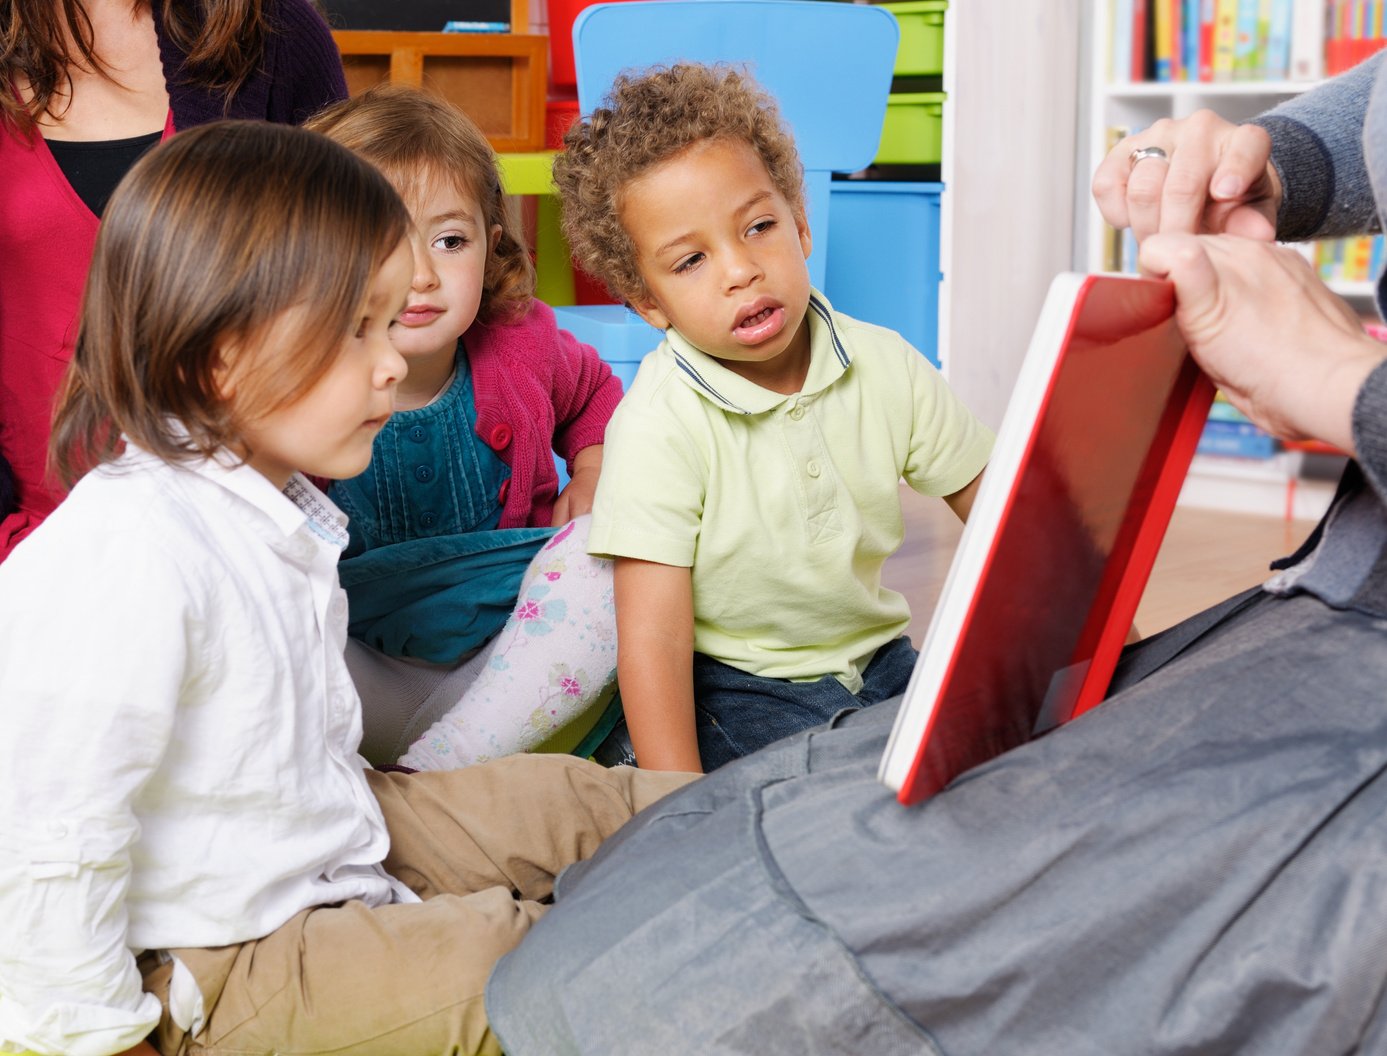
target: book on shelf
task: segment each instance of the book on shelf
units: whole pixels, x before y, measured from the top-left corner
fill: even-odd
[[[1375,235],[1316,241],[1312,244],[1311,261],[1319,277],[1326,282],[1358,283],[1371,281],[1380,272],[1384,257],[1384,235]]]
[[[1240,0],[1216,0],[1216,17],[1214,33],[1214,49],[1212,63],[1212,75],[1214,81],[1230,81],[1234,79],[1236,50],[1237,46]]]
[[[1112,26],[1108,67],[1112,81],[1178,82],[1319,80],[1327,69],[1326,50],[1340,48],[1330,66],[1352,64],[1386,42],[1380,40],[1387,0],[1109,0]]]
[[[1324,0],[1292,0],[1292,28],[1290,34],[1290,78],[1297,80],[1317,80],[1323,78],[1325,71],[1325,26],[1327,14]]]
[[[1054,727],[1102,701],[1202,430],[1214,389],[1189,355],[1174,322],[1174,291],[1168,282],[1131,276],[1063,274],[1054,280],[1038,320],[989,460],[880,765],[879,776],[907,804],[931,795],[963,771]]]
[[[1130,56],[1130,80],[1136,82],[1150,79],[1149,45],[1152,34],[1151,17],[1151,4],[1160,0],[1132,0],[1133,14],[1132,22],[1133,34]]]
[[[1269,0],[1268,17],[1264,36],[1263,75],[1265,79],[1275,81],[1288,79],[1290,75],[1290,36],[1292,29],[1292,0]]]
[[[1261,77],[1258,21],[1261,0],[1239,0],[1237,14],[1233,64],[1233,80],[1255,80]]]
[[[1213,58],[1217,0],[1200,0],[1196,67],[1198,71],[1198,79],[1202,82],[1209,82],[1213,81]]]
[[[1253,423],[1219,392],[1211,406],[1196,449],[1196,454],[1249,459],[1269,459],[1280,450],[1280,443]]]
[[[1173,79],[1174,27],[1172,18],[1174,5],[1170,0],[1152,0],[1153,10],[1153,22],[1152,31],[1153,65],[1151,79],[1160,82],[1168,82]]]
[[[1130,229],[1119,229],[1105,224],[1103,228],[1103,243],[1101,269],[1106,272],[1120,272],[1125,270],[1125,253],[1124,238],[1130,233]],[[1125,126],[1108,126],[1105,131],[1105,155],[1110,152],[1117,144],[1129,134],[1129,128]]]
[[[1325,75],[1333,75],[1356,65],[1387,44],[1384,33],[1384,0],[1329,0],[1329,8],[1324,46]]]

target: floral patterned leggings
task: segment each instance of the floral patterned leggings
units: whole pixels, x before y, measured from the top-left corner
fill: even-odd
[[[523,576],[514,610],[502,630],[472,657],[449,669],[387,657],[351,640],[346,656],[363,701],[365,736],[362,751],[373,763],[396,762],[420,770],[453,769],[567,740],[577,741],[600,715],[616,676],[616,634],[612,563],[586,554],[590,515],[566,524],[536,555]]]

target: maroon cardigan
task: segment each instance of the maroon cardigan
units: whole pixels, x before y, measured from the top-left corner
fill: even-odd
[[[498,528],[549,526],[558,489],[558,474],[552,452],[564,457],[570,470],[578,451],[603,442],[606,425],[622,395],[621,382],[594,350],[557,326],[551,307],[537,300],[519,323],[491,325],[476,323],[461,338],[472,375],[479,436],[511,467],[511,478]]]

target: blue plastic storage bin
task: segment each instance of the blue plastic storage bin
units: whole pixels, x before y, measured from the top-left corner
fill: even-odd
[[[647,324],[635,313],[620,305],[554,306],[557,326],[570,332],[580,341],[594,347],[621,382],[624,392],[630,389],[642,357],[655,349],[663,338],[663,332]],[[568,483],[569,478],[563,460],[556,457],[561,489]]]
[[[940,183],[852,180],[832,182],[827,236],[828,246],[825,294],[836,309],[861,320],[895,329],[938,367],[938,295],[940,280]]]
[[[621,381],[624,391],[629,388],[642,358],[657,347],[664,337],[663,332],[647,324],[634,312],[620,305],[579,305],[554,307],[557,326],[571,332],[580,341],[593,346]]]

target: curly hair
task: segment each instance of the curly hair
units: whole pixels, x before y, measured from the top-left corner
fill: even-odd
[[[602,107],[570,128],[553,169],[562,208],[562,229],[575,259],[585,272],[604,282],[612,293],[628,301],[645,297],[647,290],[638,268],[634,243],[621,221],[622,192],[632,180],[697,143],[723,139],[744,141],[759,155],[773,183],[797,214],[804,212],[803,169],[792,137],[784,125],[774,99],[746,72],[725,64],[678,63],[618,76]]]
[[[519,219],[502,186],[494,153],[483,133],[469,117],[450,102],[416,88],[381,83],[359,95],[325,108],[304,124],[306,128],[323,133],[381,169],[413,210],[424,190],[437,180],[447,181],[478,204],[487,230],[498,224],[502,232],[495,249],[487,254],[478,319],[485,323],[519,321],[530,309],[535,283],[534,268]]]

